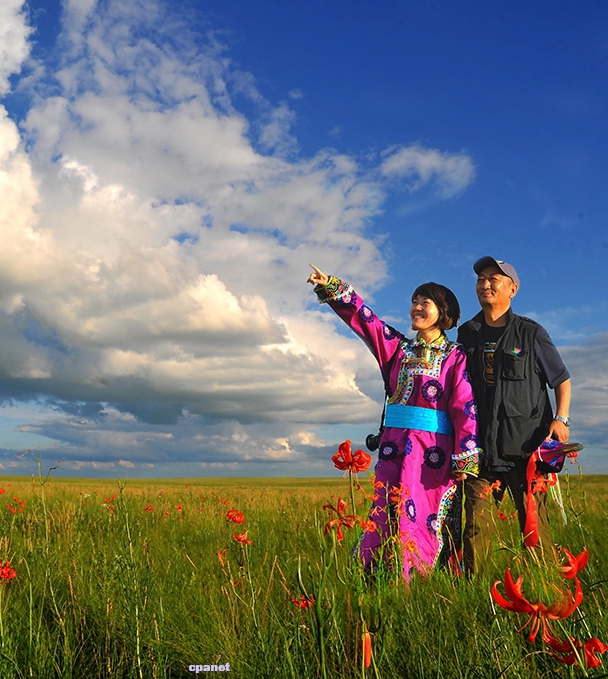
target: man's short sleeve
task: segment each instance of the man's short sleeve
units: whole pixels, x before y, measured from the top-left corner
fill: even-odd
[[[536,358],[546,377],[548,386],[553,390],[562,383],[571,377],[558,351],[546,330],[541,326],[539,326],[535,341],[535,348]]]

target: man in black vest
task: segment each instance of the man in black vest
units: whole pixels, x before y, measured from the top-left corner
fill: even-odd
[[[465,484],[465,506],[464,555],[466,572],[471,575],[489,555],[493,522],[492,504],[494,499],[501,499],[507,487],[516,505],[522,534],[525,526],[527,493],[526,466],[529,457],[547,436],[565,443],[569,436],[570,376],[557,350],[545,329],[533,320],[513,314],[510,302],[519,289],[519,276],[511,265],[491,257],[482,257],[473,266],[477,277],[476,292],[482,311],[459,328],[458,339],[465,347],[468,357],[467,367],[477,402],[479,431],[478,435],[484,454],[479,478],[467,477]],[[539,547],[551,548],[551,537],[546,508],[547,493],[535,493],[538,516]],[[555,390],[556,412],[554,417],[546,388]]]

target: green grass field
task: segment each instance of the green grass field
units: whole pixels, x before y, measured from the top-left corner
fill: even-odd
[[[496,606],[489,593],[509,565],[514,575],[526,574],[524,589],[529,599],[550,602],[574,585],[560,577],[554,564],[540,565],[521,550],[515,518],[499,519],[493,562],[486,572],[470,582],[439,568],[427,579],[415,578],[408,592],[401,579],[385,572],[372,581],[365,578],[350,554],[361,529],[346,530],[344,543],[335,543],[334,532],[322,537],[327,517],[322,505],[350,498],[348,482],[337,473],[334,479],[203,479],[119,482],[49,478],[48,482],[12,477],[0,478],[1,562],[10,561],[17,575],[0,584],[0,678],[186,677],[200,675],[242,678],[275,677],[534,678],[584,676],[586,670],[565,665],[551,656],[540,639],[533,645],[518,630],[528,618]],[[551,503],[555,541],[577,555],[585,545],[590,551],[589,565],[580,573],[584,602],[567,620],[554,622],[554,632],[584,640],[595,637],[608,642],[605,594],[608,584],[608,477],[561,476],[568,523],[563,525],[556,506]],[[362,636],[366,629],[372,631],[373,662],[367,669],[362,662]],[[244,525],[225,520],[229,508],[244,512]],[[315,594],[316,604],[302,609],[291,601]],[[368,500],[358,492],[358,514],[364,515]],[[240,544],[232,536],[246,531],[250,545]],[[588,676],[606,676],[603,667],[587,670]],[[509,517],[512,510],[505,501],[503,511]]]

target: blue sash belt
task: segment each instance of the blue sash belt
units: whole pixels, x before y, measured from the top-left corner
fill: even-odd
[[[384,426],[389,427],[407,429],[414,429],[453,436],[454,430],[447,412],[423,407],[403,405],[399,404],[390,404],[386,406]]]

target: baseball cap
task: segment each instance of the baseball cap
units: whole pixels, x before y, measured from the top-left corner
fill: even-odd
[[[504,261],[495,259],[489,256],[485,256],[476,261],[473,267],[475,273],[479,274],[486,268],[490,266],[495,266],[505,275],[511,278],[515,284],[519,287],[520,283],[518,275],[514,267]]]

